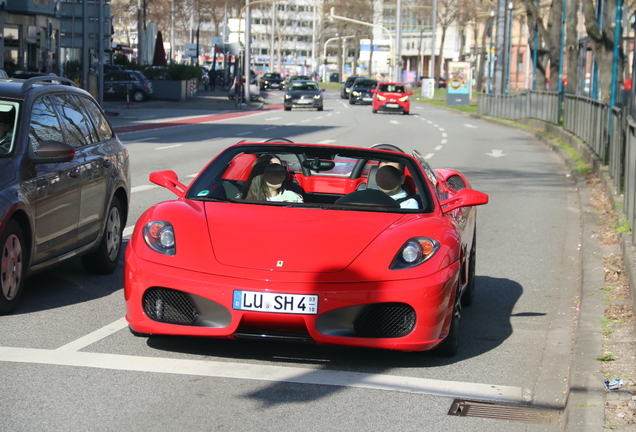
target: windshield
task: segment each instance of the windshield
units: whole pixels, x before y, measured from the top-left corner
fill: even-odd
[[[382,92],[404,93],[405,93],[405,91],[404,86],[400,85],[386,84],[381,84],[379,87],[379,91]]]
[[[16,102],[0,101],[0,157],[8,155],[13,151],[15,138],[17,127],[17,123],[19,106]]]
[[[350,149],[302,145],[287,146],[271,144],[248,144],[229,148],[218,156],[200,175],[187,191],[186,198],[202,201],[217,201],[248,205],[274,205],[292,207],[307,207],[338,211],[366,211],[419,213],[432,211],[433,205],[427,181],[416,161],[408,156],[364,149]]]
[[[354,84],[353,87],[356,88],[373,88],[377,85],[377,81],[368,79],[362,80],[358,79]]]
[[[316,83],[312,82],[296,82],[292,84],[291,89],[293,91],[318,91],[319,89],[318,85]]]

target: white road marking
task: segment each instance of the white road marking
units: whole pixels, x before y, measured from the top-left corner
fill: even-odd
[[[284,126],[291,126],[297,124],[295,123],[289,123]]]
[[[445,132],[445,129],[440,127],[439,130],[443,132],[444,130]]]
[[[433,126],[437,128],[438,127],[439,127],[437,124],[433,124]]]
[[[332,143],[337,141],[335,140],[327,139],[329,140],[325,140],[318,142],[316,143],[318,144],[327,144]]]
[[[434,155],[434,153],[430,153],[425,156],[423,157],[428,160],[429,159],[433,157]]]
[[[433,122],[429,120],[427,120],[427,123],[432,124],[433,124]]]
[[[131,189],[131,193],[134,193],[152,189],[160,187],[161,186],[155,185],[142,185],[140,186],[132,187]]]
[[[303,120],[302,123],[308,122],[312,120],[310,119],[305,119],[307,120]]]
[[[0,347],[0,361],[5,362],[83,367],[113,370],[233,379],[304,384],[324,385],[430,395],[447,398],[457,398],[514,403],[531,402],[531,390],[519,387],[437,380],[412,377],[291,367],[253,364],[136,356],[61,350],[48,350],[29,348]]]
[[[199,173],[194,173],[196,174],[192,174],[185,176],[188,178],[193,178],[199,175]]]
[[[444,147],[440,145],[440,146],[435,147],[434,150],[437,151],[441,150],[441,149]]]
[[[156,137],[149,137],[151,138],[146,138],[130,141],[123,142],[124,145],[128,144],[140,142],[152,140],[157,139]]]
[[[447,143],[447,139],[442,139],[441,142],[441,144],[446,144]]]
[[[330,113],[331,114],[327,114],[327,117],[334,115]]]
[[[442,135],[445,139],[448,135],[446,134],[448,133],[443,132]]]
[[[103,339],[120,330],[128,326],[125,318],[120,318],[120,319],[101,328],[93,332],[56,349],[56,351],[78,351],[102,339]]]
[[[155,150],[161,150],[180,147],[183,145],[181,144],[175,144],[177,145],[173,145],[160,147],[155,148]]]
[[[506,156],[507,155],[503,154],[503,150],[497,150],[493,149],[491,153],[485,153],[488,155],[497,158],[504,156]]]
[[[274,127],[270,127],[263,129],[265,130],[269,130],[277,128],[279,126],[272,126]]]
[[[320,117],[316,117],[316,120],[322,119],[324,117],[322,116],[318,116]]]
[[[248,131],[244,132],[235,134],[239,136],[244,135],[251,134],[254,132],[252,131]]]
[[[464,126],[471,128],[476,128],[479,127],[471,124],[470,124],[464,124]]]
[[[270,118],[264,119],[267,121],[271,121],[280,119],[283,117],[272,117],[274,118]]]
[[[126,227],[122,232],[122,237],[126,237],[131,236],[134,230],[134,226],[128,226],[130,227]]]
[[[395,120],[391,120],[390,122],[391,124],[395,124],[397,125],[401,124],[401,123]]]

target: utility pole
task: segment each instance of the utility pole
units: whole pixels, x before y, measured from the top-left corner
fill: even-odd
[[[250,0],[246,0],[245,21],[245,37],[244,68],[244,89],[245,97],[246,101],[250,101],[250,89],[251,73],[250,75],[251,67],[251,9],[249,6]]]
[[[433,7],[432,20],[433,18],[432,27],[431,54],[431,72],[430,77],[433,78],[433,88],[435,88],[435,73],[436,51],[435,53],[436,47],[436,38],[437,16],[437,0],[433,0]]]
[[[396,42],[395,59],[392,60],[395,61],[395,80],[401,82],[402,80],[401,50],[402,44],[402,17],[401,8],[402,10],[401,0],[397,0],[396,15]]]

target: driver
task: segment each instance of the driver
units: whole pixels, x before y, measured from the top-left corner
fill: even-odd
[[[8,153],[11,149],[11,145],[13,136],[13,128],[15,120],[15,108],[10,109],[12,110],[6,112],[2,111],[0,113],[0,154],[4,154]]]
[[[401,208],[410,209],[419,209],[419,204],[416,199],[410,198],[407,192],[401,187],[405,181],[404,168],[401,164],[394,162],[381,162],[376,174],[376,181],[379,190],[385,193],[398,202]]]

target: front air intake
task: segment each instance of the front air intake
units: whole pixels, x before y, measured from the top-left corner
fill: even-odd
[[[144,293],[143,300],[143,308],[146,315],[151,319],[158,322],[173,324],[190,325],[195,325],[198,319],[198,313],[193,303],[187,294],[177,290],[165,288],[150,288]]]
[[[367,306],[355,320],[354,325],[354,330],[357,337],[376,338],[393,338],[406,336],[414,329],[416,322],[416,314],[414,309],[409,305],[402,303],[380,303]]]

